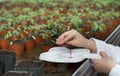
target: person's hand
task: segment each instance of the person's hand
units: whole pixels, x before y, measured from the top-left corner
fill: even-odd
[[[82,47],[87,48],[91,50],[91,52],[95,52],[94,53],[96,52],[96,45],[94,41],[90,40],[89,40],[80,34],[80,33],[73,29],[73,30],[68,31],[59,36],[58,40],[57,38],[56,40],[56,44],[61,45],[67,44],[70,45],[78,47]]]
[[[59,37],[56,41],[56,44],[60,45],[67,44],[72,45],[78,47],[84,47],[85,45],[88,41],[88,39],[87,39],[80,34],[80,33],[73,29],[73,30],[68,31],[64,33],[60,36]]]
[[[99,73],[100,72],[104,73],[109,74],[109,73],[116,64],[114,60],[113,61],[112,57],[110,57],[104,52],[100,52],[100,54],[102,57],[102,59],[92,59],[92,61],[94,65],[95,71],[96,69]]]

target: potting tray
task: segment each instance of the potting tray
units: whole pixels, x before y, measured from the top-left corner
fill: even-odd
[[[5,51],[0,51],[0,56],[2,68],[2,74],[8,71],[13,70],[14,70],[15,66],[16,58],[16,54],[13,52],[8,51],[4,50]]]
[[[15,69],[18,71],[26,71],[32,75],[30,76],[44,76],[44,63],[41,61],[23,61],[17,65]]]

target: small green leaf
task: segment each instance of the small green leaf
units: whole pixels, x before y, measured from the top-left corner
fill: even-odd
[[[13,41],[10,41],[10,45],[14,44],[13,43]]]
[[[36,39],[35,36],[33,36],[31,37],[35,40]]]

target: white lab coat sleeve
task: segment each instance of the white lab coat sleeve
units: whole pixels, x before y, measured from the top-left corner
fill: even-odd
[[[120,76],[120,65],[119,64],[115,64],[117,65],[113,68],[112,69],[109,74],[109,76]]]
[[[97,50],[98,55],[100,51],[104,51],[105,52],[115,60],[115,62],[119,64],[120,62],[120,47],[119,46],[115,46],[110,44],[107,44],[106,42],[93,38],[91,39],[94,40],[96,44]]]
[[[97,49],[97,51],[98,55],[100,51],[104,51],[105,52],[114,59],[116,63],[117,63],[115,67],[113,67],[109,74],[109,76],[120,76],[120,47],[119,46],[115,46],[110,44],[107,44],[106,42],[92,38],[91,39],[95,41]]]

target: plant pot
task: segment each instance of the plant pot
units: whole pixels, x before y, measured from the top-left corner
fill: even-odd
[[[18,36],[12,36],[8,39],[11,40],[16,40],[17,39],[18,40],[22,37]]]
[[[110,25],[114,27],[118,26],[120,23],[120,18],[116,18],[116,19],[110,21],[110,23],[109,21],[107,25]]]
[[[25,51],[33,51],[33,50],[35,46],[35,41],[33,40],[26,40],[25,43]]]
[[[6,30],[2,30],[1,32],[0,30],[0,36],[4,37],[6,34]]]
[[[36,45],[40,45],[41,41],[42,41],[42,37],[40,36],[36,36],[35,43]]]
[[[21,57],[24,53],[24,43],[22,42],[17,42],[19,43],[15,43],[9,46],[9,49],[14,52],[15,52],[17,57]]]
[[[87,32],[91,31],[93,27],[92,28],[92,23],[91,22],[86,22],[84,27],[83,25],[83,32]]]
[[[47,20],[41,20],[40,19],[39,24],[47,24]]]
[[[3,49],[8,49],[9,45],[9,41],[4,39],[0,39],[0,47],[3,51]]]
[[[68,11],[66,7],[63,7],[59,9],[59,13],[62,14],[66,14]]]
[[[5,76],[31,76],[31,74],[26,71],[9,71],[4,74],[2,75]]]
[[[71,10],[71,11],[68,12],[68,14],[73,15],[77,14],[75,12]]]
[[[24,61],[20,63],[16,66],[16,70],[19,71],[26,71],[32,74],[32,76],[44,76],[44,63],[40,61]]]
[[[13,70],[14,70],[15,66],[16,58],[16,54],[13,52],[8,51],[4,50],[5,51],[0,51],[0,56],[2,63],[2,74],[8,71]]]
[[[23,37],[24,38],[28,37],[28,34],[23,31],[20,32]]]
[[[120,18],[117,19],[115,19],[109,22],[106,21],[104,22],[108,24],[105,26],[105,30],[102,32],[95,32],[90,35],[96,38],[101,40],[105,40],[115,28],[119,25],[120,21]]]
[[[43,53],[44,52],[48,52],[50,48],[54,47],[51,45],[43,45],[42,48]]]

